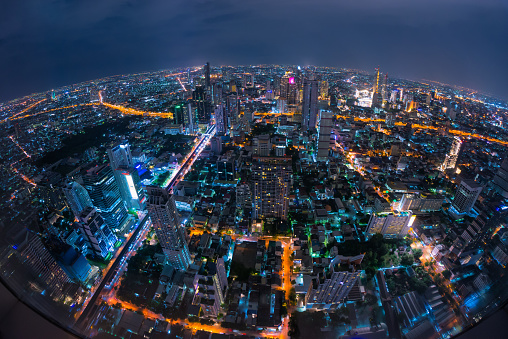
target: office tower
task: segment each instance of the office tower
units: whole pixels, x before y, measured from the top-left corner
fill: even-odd
[[[218,180],[225,181],[232,181],[235,179],[236,175],[236,166],[235,164],[236,162],[233,156],[226,154],[218,158],[216,165],[217,165]]]
[[[272,148],[270,137],[269,135],[259,135],[255,137],[252,139],[253,153],[254,155],[266,157],[269,156]]]
[[[227,125],[227,118],[225,115],[224,108],[222,104],[218,104],[214,110],[214,114],[216,125],[218,135],[219,134],[223,134],[228,130]]]
[[[92,267],[81,253],[73,247],[66,244],[61,244],[58,250],[55,254],[55,258],[57,262],[70,279],[74,282],[78,284],[85,285],[89,278],[92,271]]]
[[[202,86],[196,86],[195,90],[194,90],[192,95],[193,101],[196,106],[197,116],[198,123],[203,124],[207,124],[210,122],[211,114],[211,109],[208,101],[206,95],[205,88]]]
[[[252,166],[252,181],[253,219],[279,218],[284,220],[287,218],[292,167],[291,162],[291,158],[287,157],[253,157]]]
[[[160,244],[167,259],[171,265],[180,270],[185,270],[191,264],[191,259],[184,233],[185,231],[181,226],[173,195],[161,187],[147,186],[148,202],[148,211]]]
[[[142,187],[138,173],[133,166],[133,162],[129,144],[127,141],[123,141],[112,148],[108,149],[107,152],[110,162],[122,199],[125,203],[128,209],[144,210],[145,197],[143,187]]]
[[[190,69],[189,67],[187,70],[187,84],[191,84],[191,80]]]
[[[325,100],[329,98],[329,86],[328,81],[320,81],[319,84],[319,96],[321,100]],[[305,88],[304,90],[304,99],[305,97]],[[305,81],[304,79],[304,83],[305,85]]]
[[[118,143],[113,147],[107,150],[108,157],[110,161],[111,167],[113,170],[121,166],[129,167],[133,167],[133,162],[129,143],[125,140]]]
[[[222,103],[223,97],[223,87],[222,83],[218,82],[215,82],[212,88],[212,95],[213,103],[214,105],[218,105]]]
[[[66,185],[63,189],[64,194],[71,209],[75,216],[79,216],[82,212],[82,211],[88,207],[92,207],[93,205],[92,201],[88,193],[85,188],[76,182],[71,182]]]
[[[186,127],[188,135],[189,133],[191,134],[195,133],[197,125],[196,124],[197,119],[196,118],[196,113],[193,107],[191,102],[190,101],[187,105],[188,123],[188,124]]]
[[[207,62],[204,67],[205,82],[205,86],[207,89],[210,88],[211,84],[210,83],[210,66],[209,62]]]
[[[322,161],[326,161],[328,158],[330,144],[330,140],[332,124],[332,118],[333,112],[326,110],[321,110],[319,116],[319,122],[318,129],[319,133],[318,144],[317,160]]]
[[[382,98],[381,94],[382,84],[381,74],[380,73],[379,68],[376,68],[376,72],[375,74],[373,87],[372,102],[371,107],[374,108],[380,108],[382,105]]]
[[[388,100],[388,92],[387,88],[388,80],[388,76],[389,75],[385,74],[383,75],[382,76],[381,93],[381,95],[383,103]]]
[[[252,206],[252,196],[251,192],[250,185],[246,183],[243,183],[236,186],[236,203],[237,205],[242,207],[243,208],[249,208],[249,210]]]
[[[74,225],[80,230],[80,231],[87,244],[88,252],[91,256],[99,257],[105,259],[109,257],[111,252],[113,252],[115,243],[118,241],[117,237],[114,235],[104,221],[100,214],[92,207],[86,207],[78,217],[79,222]]]
[[[226,103],[226,109],[227,113],[225,114],[227,117],[227,129],[230,129],[235,127],[238,123],[238,117],[240,112],[239,109],[239,102],[237,93],[232,93],[227,96]]]
[[[469,213],[473,207],[475,203],[483,188],[481,185],[473,180],[463,180],[460,184],[453,199],[452,204],[450,209],[453,214],[457,216],[463,215]]]
[[[113,232],[122,232],[127,225],[128,221],[127,211],[121,197],[120,191],[113,172],[109,164],[103,164],[94,166],[87,170],[85,175],[83,177],[83,185],[88,192],[94,206],[101,215],[108,226]]]
[[[312,129],[316,128],[316,124],[318,112],[318,81],[314,80],[305,79],[303,83],[303,97],[302,110],[303,120],[302,127],[305,129]]]
[[[297,97],[298,85],[295,77],[291,76],[288,73],[281,78],[280,85],[280,97],[286,100],[288,105],[294,105],[298,103],[297,101]]]
[[[446,154],[445,159],[442,164],[440,168],[440,170],[444,172],[445,171],[449,169],[454,169],[462,146],[462,141],[459,137],[455,136],[450,150],[448,154]]]
[[[396,103],[398,98],[398,89],[397,91],[396,89],[391,91],[390,100],[388,100],[392,103]]]
[[[342,303],[349,293],[360,277],[360,272],[345,272],[338,269],[339,265],[334,265],[329,268],[328,272],[320,272],[317,277],[313,279],[308,292],[305,296],[306,306],[308,308],[324,309],[337,308]]]
[[[222,152],[222,141],[221,137],[219,137],[215,136],[211,138],[210,144],[212,152],[213,152],[217,155],[220,155]]]
[[[505,198],[508,198],[508,158],[503,161],[494,178],[494,182],[495,188],[498,193]]]
[[[382,234],[386,238],[399,238],[403,237],[408,233],[409,229],[412,225],[416,217],[411,211],[398,214],[384,214],[380,215],[372,214],[369,221],[366,232],[366,237],[369,238],[378,233]]]
[[[174,116],[173,123],[177,125],[182,125],[187,126],[189,122],[189,115],[187,111],[188,110],[188,106],[183,102],[182,102],[175,105],[173,110],[174,112]]]

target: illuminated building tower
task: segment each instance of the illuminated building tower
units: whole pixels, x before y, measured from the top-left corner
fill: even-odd
[[[198,123],[203,124],[209,124],[211,116],[211,111],[210,106],[207,100],[206,95],[205,88],[202,86],[196,86],[195,90],[194,90],[192,95],[194,104],[196,105]]]
[[[346,298],[360,277],[360,272],[348,272],[340,271],[338,265],[329,268],[329,270],[318,273],[318,276],[312,280],[309,289],[309,293],[305,294],[306,308],[325,309],[335,308],[345,301]]]
[[[210,88],[211,84],[210,83],[210,65],[208,61],[204,66],[205,84],[205,86],[207,89]]]
[[[133,166],[133,162],[129,143],[126,141],[122,141],[116,145],[112,148],[108,149],[107,152],[112,168],[116,168],[122,166],[131,167]]]
[[[296,81],[296,78],[287,74],[281,78],[280,87],[280,94],[279,96],[287,101],[287,104],[292,105],[297,104],[297,99],[298,85]]]
[[[328,158],[330,143],[330,139],[332,124],[332,118],[333,112],[326,110],[321,110],[319,116],[320,114],[319,121],[319,125],[318,129],[319,133],[317,159],[319,161],[326,161]]]
[[[287,157],[253,157],[252,168],[252,183],[253,219],[280,218],[286,220],[288,211],[289,201],[289,195],[292,167],[291,162],[291,158]]]
[[[253,154],[259,156],[270,156],[270,154],[272,147],[271,141],[269,135],[259,135],[255,137],[254,137],[252,141],[253,147]]]
[[[187,126],[189,122],[189,113],[186,111],[188,110],[188,106],[183,102],[174,106],[174,118],[173,120],[174,124]]]
[[[305,79],[303,83],[303,100],[302,107],[303,123],[304,129],[312,129],[316,128],[316,124],[318,111],[318,82],[315,80],[311,80]]]
[[[148,200],[148,211],[152,221],[157,237],[165,255],[170,264],[176,268],[184,271],[191,263],[191,259],[184,233],[185,231],[180,224],[179,216],[177,212],[175,201],[173,195],[161,187],[147,186]]]
[[[508,158],[503,161],[494,178],[494,182],[496,191],[502,196],[505,198],[508,198]]]
[[[191,84],[191,80],[190,69],[189,67],[187,70],[187,84]]]
[[[101,215],[106,223],[113,232],[122,232],[127,225],[128,221],[127,211],[121,197],[120,191],[113,172],[109,164],[103,164],[105,165],[95,166],[90,168],[83,177],[83,185],[88,192],[94,206]]]
[[[117,237],[112,233],[105,223],[101,215],[97,213],[96,209],[88,206],[78,217],[79,222],[75,224],[79,229],[87,244],[88,252],[90,255],[106,259],[113,252],[115,243],[118,241]]]
[[[224,134],[227,130],[227,118],[224,113],[224,108],[222,104],[219,104],[214,110],[214,115],[218,134]]]
[[[386,238],[399,238],[403,237],[408,233],[409,229],[412,225],[416,217],[411,211],[398,214],[372,214],[369,221],[366,232],[366,237],[369,238],[378,233],[382,234]]]
[[[93,204],[88,193],[85,188],[76,182],[71,182],[66,185],[63,190],[65,196],[69,205],[75,216],[79,216],[87,207],[92,207]]]
[[[235,127],[238,123],[239,109],[239,105],[238,94],[236,93],[232,93],[227,96],[226,103],[227,128],[230,129]]]
[[[329,85],[327,81],[320,81],[319,84],[319,96],[321,100],[325,100],[329,98]],[[304,90],[304,99],[305,97],[305,88]],[[304,81],[304,88],[305,86],[305,79]]]
[[[387,91],[388,75],[386,74],[385,73],[382,77],[381,94],[383,103],[388,100],[388,89]]]
[[[446,111],[446,115],[451,119],[449,120],[455,120],[457,113],[460,113],[460,107],[458,103],[454,101],[451,101],[447,103]]]
[[[473,180],[463,180],[460,184],[457,190],[453,200],[450,210],[452,213],[452,215],[459,216],[464,215],[470,212],[474,205],[483,188],[481,185]]]
[[[445,159],[442,164],[440,168],[440,170],[444,172],[445,171],[449,169],[454,169],[462,146],[462,141],[459,137],[455,136],[449,153],[445,155]]]
[[[134,169],[133,164],[132,156],[128,142],[124,141],[109,149],[108,148],[107,152],[121,196],[128,209],[144,210],[145,206],[144,204],[146,199],[137,171]]]
[[[374,108],[380,108],[382,105],[381,87],[382,87],[381,81],[381,77],[380,73],[379,68],[376,68],[376,71],[374,81],[372,98],[372,102],[371,107]]]

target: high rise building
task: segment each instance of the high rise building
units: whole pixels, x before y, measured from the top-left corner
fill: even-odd
[[[371,107],[374,108],[380,108],[382,105],[383,100],[382,97],[381,93],[382,87],[382,80],[379,68],[376,68],[376,72],[374,78],[373,90]]]
[[[124,141],[118,143],[113,147],[107,150],[108,157],[110,161],[111,167],[113,170],[121,166],[129,167],[133,167],[132,155],[130,150],[130,146],[128,142],[124,140]]]
[[[318,81],[314,80],[304,79],[303,86],[303,101],[302,105],[303,125],[305,129],[312,129],[316,128],[316,124],[318,112]]]
[[[144,192],[138,173],[134,168],[129,143],[124,141],[109,149],[107,151],[111,166],[122,198],[128,209],[144,210],[145,206],[145,200],[146,200]]]
[[[508,158],[503,161],[494,178],[494,182],[495,188],[498,193],[505,198],[508,198]]]
[[[108,226],[114,232],[122,232],[128,226],[129,220],[126,207],[122,200],[119,188],[112,169],[109,164],[92,166],[83,177],[83,185],[88,192],[94,206],[101,215]]]
[[[176,207],[174,196],[164,189],[159,187],[147,186],[148,202],[148,211],[160,244],[169,263],[177,269],[184,270],[190,265],[191,259],[186,239],[185,240],[184,230],[180,224],[179,216]]]
[[[202,264],[198,274],[196,275],[194,289],[196,291],[192,301],[193,305],[200,305],[204,316],[213,318],[217,317],[224,302],[227,289],[227,280],[223,258],[219,258],[216,262],[209,261]]]
[[[297,100],[298,85],[295,77],[288,74],[286,74],[281,78],[280,85],[280,94],[279,96],[284,99],[286,99],[288,105],[294,105],[298,103]]]
[[[204,66],[205,84],[205,86],[207,89],[210,88],[211,84],[210,83],[210,65],[208,61]]]
[[[220,104],[215,107],[214,111],[214,115],[216,124],[217,132],[219,135],[223,134],[228,130],[227,125],[227,116],[225,116],[225,113],[224,108],[222,104]]]
[[[291,177],[291,158],[287,157],[253,157],[252,166],[252,183],[253,219],[279,218],[285,220],[287,217],[289,202],[289,196]]]
[[[104,221],[100,214],[92,207],[86,207],[78,217],[79,222],[75,224],[80,231],[87,244],[88,252],[90,255],[102,258],[107,258],[113,252],[115,243],[118,241],[117,237],[114,235]]]
[[[410,211],[397,214],[372,214],[369,221],[366,232],[366,237],[369,238],[378,233],[382,234],[386,238],[400,238],[405,236],[414,222],[416,216]]]
[[[333,112],[326,110],[321,110],[319,116],[319,120],[318,129],[319,133],[318,144],[317,160],[324,161],[328,159],[329,150],[330,146],[330,140],[332,124],[332,120]]]
[[[234,127],[238,124],[239,114],[240,113],[239,106],[238,94],[236,92],[228,95],[226,101],[226,107],[227,125],[227,129],[230,129]]]
[[[76,182],[71,182],[66,185],[63,189],[64,194],[66,197],[68,203],[75,216],[79,216],[87,207],[92,207],[93,205],[92,201],[88,193],[85,188]]]
[[[193,98],[194,105],[196,105],[197,115],[197,119],[200,124],[207,124],[210,122],[211,114],[211,110],[210,105],[206,97],[206,92],[204,86],[196,86],[192,96]]]
[[[329,98],[329,85],[328,81],[320,81],[319,84],[319,97],[321,100],[325,100]],[[305,89],[304,91],[304,99],[305,97]],[[304,83],[305,85],[305,80]]]
[[[270,135],[264,134],[266,135],[259,135],[253,138],[252,142],[253,150],[253,154],[259,156],[266,157],[270,156],[270,151],[271,153],[272,146],[270,138]]]
[[[445,158],[440,168],[440,170],[444,172],[445,171],[449,169],[454,169],[462,146],[462,141],[459,137],[455,136],[453,141],[452,146],[448,154],[446,154]]]
[[[450,210],[452,213],[452,215],[459,216],[464,215],[470,212],[474,205],[483,188],[479,183],[473,180],[463,180],[458,187],[451,206]]]

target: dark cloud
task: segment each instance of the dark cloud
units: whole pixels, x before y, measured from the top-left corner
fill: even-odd
[[[368,70],[378,66],[394,76],[416,79],[430,79],[470,87],[508,99],[508,43],[508,4],[502,0],[428,0],[419,2],[403,0],[314,0],[247,0],[241,1],[219,0],[92,0],[82,1],[60,0],[0,1],[0,101],[77,82],[114,74],[122,74],[200,64],[209,61],[213,64],[241,64],[256,63],[311,64],[358,68]]]

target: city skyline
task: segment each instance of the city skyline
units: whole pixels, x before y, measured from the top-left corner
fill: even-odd
[[[193,64],[236,64],[284,63],[352,68],[367,70],[380,66],[392,76],[414,80],[427,79],[478,90],[506,100],[508,69],[504,61],[507,46],[501,43],[508,24],[506,6],[502,1],[462,1],[458,4],[451,0],[409,4],[405,1],[381,2],[368,0],[357,3],[324,0],[318,3],[291,2],[261,3],[193,1],[173,5],[160,2],[142,3],[116,1],[101,3],[72,4],[64,2],[45,4],[9,2],[5,4],[1,15],[0,76],[8,81],[1,85],[0,102],[61,86],[111,75],[171,68]],[[250,28],[258,17],[266,24]],[[264,38],[275,34],[283,35],[285,40]],[[338,44],[322,36],[336,36]],[[302,46],[297,54],[292,46]],[[271,53],[256,53],[263,50]],[[304,21],[307,25],[296,25]]]

